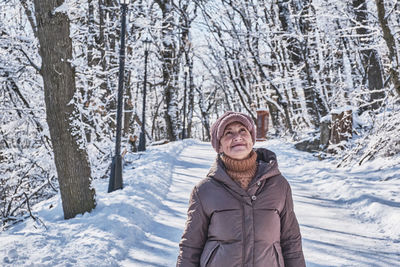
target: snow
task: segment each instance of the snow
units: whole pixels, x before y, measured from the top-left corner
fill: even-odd
[[[64,220],[59,196],[46,200],[32,207],[33,214],[42,221],[29,219],[0,233],[0,265],[5,266],[174,266],[178,251],[178,244],[185,223],[188,198],[193,186],[205,176],[216,155],[210,144],[190,139],[151,147],[145,152],[126,155],[124,167],[124,189],[107,193],[108,179],[93,181],[96,190],[97,208],[93,211],[69,220]],[[255,144],[259,147],[265,147],[277,153],[280,168],[292,187],[295,209],[303,237],[303,249],[308,266],[400,266],[400,196],[397,191],[400,186],[400,169],[397,157],[390,160],[380,159],[350,168],[336,168],[334,162],[320,161],[308,153],[295,150],[290,142],[280,140],[271,140]]]
[[[68,4],[69,3],[63,2],[62,4],[54,9],[52,13],[54,15],[56,13],[63,13],[68,14],[68,10],[70,10],[70,8]]]
[[[354,110],[356,110],[358,109],[352,106],[347,106],[349,105],[341,107],[340,108],[332,109],[330,112],[330,114],[339,114],[343,112],[349,111],[350,110],[354,112]]]

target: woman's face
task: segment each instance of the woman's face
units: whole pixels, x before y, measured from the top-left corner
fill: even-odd
[[[220,140],[220,151],[231,158],[240,160],[247,158],[251,151],[253,146],[252,138],[250,133],[244,125],[238,122],[234,122],[228,125],[227,125],[224,131],[223,135]]]

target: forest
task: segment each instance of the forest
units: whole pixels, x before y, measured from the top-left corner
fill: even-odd
[[[308,150],[322,159],[335,158],[338,167],[356,165],[378,157],[391,157],[400,154],[400,3],[396,0],[189,0],[132,0],[127,4],[122,132],[122,153],[137,151],[137,139],[143,126],[148,146],[190,138],[210,141],[209,126],[227,110],[242,111],[257,119],[257,110],[269,110],[270,128],[266,138],[285,138],[291,142],[305,143]],[[121,3],[117,0],[1,0],[0,5],[0,214],[3,229],[32,215],[30,206],[61,191],[65,219],[93,209],[96,204],[91,180],[109,178],[116,134],[116,118],[121,38]],[[342,137],[334,144],[335,119],[348,124]]]

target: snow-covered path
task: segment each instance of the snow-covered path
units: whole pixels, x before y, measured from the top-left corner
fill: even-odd
[[[130,262],[126,262],[127,267],[134,263],[134,266],[158,266],[162,267],[169,266],[175,266],[178,250],[178,245],[186,219],[186,214],[188,206],[189,195],[193,187],[201,178],[206,176],[208,170],[216,155],[209,144],[199,143],[185,148],[177,158],[175,167],[173,171],[172,180],[169,191],[166,197],[162,202],[159,213],[155,216],[151,226],[151,231],[146,234],[147,239],[140,242],[136,248],[132,248],[133,253],[131,256],[134,260]]]
[[[63,219],[61,200],[59,194],[32,207],[33,213],[41,222],[28,219],[0,233],[0,266],[49,266],[142,267],[146,266],[171,267],[175,265],[179,241],[184,227],[189,196],[193,186],[205,176],[216,155],[210,144],[194,140],[186,140],[149,148],[145,153],[126,154],[124,169],[124,189],[107,193],[108,179],[98,179],[94,181],[97,205],[95,210],[68,220]],[[357,167],[337,169],[330,161],[320,161],[311,155],[294,149],[293,145],[280,140],[269,141],[255,144],[276,152],[280,169],[291,185],[295,207],[303,238],[303,245],[307,266],[391,266],[400,266],[400,158],[388,160],[380,159]]]
[[[281,171],[289,181],[292,188],[296,214],[299,221],[303,238],[303,245],[307,266],[400,266],[400,225],[394,225],[400,221],[400,205],[398,195],[399,181],[383,181],[386,177],[395,178],[400,178],[399,168],[382,170],[378,173],[372,167],[369,171],[353,169],[338,169],[326,162],[319,161],[310,154],[298,151],[289,146],[272,143],[270,149],[277,153]],[[368,209],[372,209],[371,213],[376,214],[376,209],[382,209],[378,212],[388,215],[378,218],[364,215]],[[398,198],[390,200],[388,193]]]
[[[341,170],[333,169],[318,161],[307,153],[299,152],[288,146],[272,142],[267,147],[277,153],[281,171],[289,181],[292,187],[296,213],[299,221],[303,237],[303,245],[307,266],[400,266],[400,242],[385,236],[384,232],[379,230],[379,226],[374,222],[365,222],[361,223],[360,219],[345,201],[329,198],[329,194],[319,191],[324,188],[323,183],[319,183],[318,178],[331,177],[338,179],[334,184],[329,180],[325,181],[328,185],[339,186],[344,177],[350,175]],[[185,148],[179,156],[173,171],[173,177],[169,192],[151,226],[152,231],[146,235],[147,239],[141,241],[137,248],[132,248],[135,253],[130,257],[135,259],[135,266],[174,266],[177,254],[179,241],[186,217],[186,213],[189,194],[194,185],[205,176],[216,154],[208,143],[198,143]]]

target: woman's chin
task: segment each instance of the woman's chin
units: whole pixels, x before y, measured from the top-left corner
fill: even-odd
[[[247,151],[247,149],[243,149],[245,148],[241,149],[234,149],[228,154],[227,155],[231,158],[239,160],[247,158],[251,151]]]

